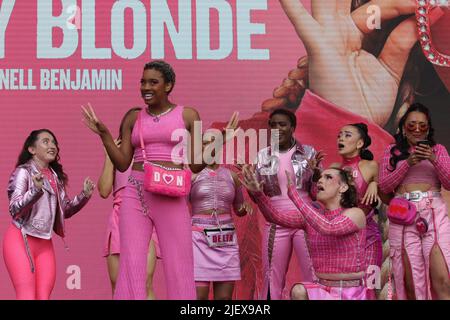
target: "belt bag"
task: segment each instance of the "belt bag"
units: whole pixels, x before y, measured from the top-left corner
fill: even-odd
[[[141,147],[144,161],[144,190],[157,194],[173,197],[181,197],[185,196],[189,193],[191,184],[191,172],[187,170],[175,168],[168,168],[148,162],[147,159],[142,134],[141,113],[139,113],[137,121],[138,123]]]
[[[387,210],[387,215],[390,221],[396,224],[403,225],[412,225],[416,219],[417,210],[414,204],[407,200],[403,198],[395,198],[390,201],[389,206]]]
[[[237,241],[234,226],[229,228],[223,228],[221,229],[217,228],[213,229],[209,229],[205,228],[203,231],[206,237],[207,242],[209,247],[217,247],[232,246],[237,244]]]

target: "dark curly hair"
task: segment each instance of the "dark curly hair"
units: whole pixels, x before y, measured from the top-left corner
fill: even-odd
[[[360,152],[360,155],[361,159],[368,160],[373,160],[374,158],[373,154],[368,148],[371,144],[372,140],[368,133],[368,128],[366,124],[364,123],[356,123],[354,124],[350,124],[350,126],[352,126],[356,128],[357,129],[364,144]]]
[[[162,75],[166,83],[172,83],[172,87],[168,94],[173,90],[175,84],[176,78],[175,72],[174,71],[171,65],[166,62],[162,60],[156,60],[148,63],[144,65],[144,71],[147,70],[155,70],[159,71]]]
[[[55,142],[55,145],[57,149],[57,154],[55,160],[48,164],[54,170],[57,175],[58,179],[62,182],[65,187],[68,183],[68,177],[63,170],[62,166],[59,162],[60,158],[59,153],[59,147],[58,142],[55,135],[48,129],[39,129],[31,132],[25,141],[22,149],[20,153],[15,167],[17,167],[28,162],[33,156],[28,150],[29,147],[33,147],[38,139],[39,134],[46,132],[50,134],[53,138]]]
[[[408,117],[411,112],[419,112],[424,114],[428,120],[429,130],[427,137],[427,140],[431,142],[431,146],[437,145],[434,139],[434,129],[432,125],[430,113],[427,107],[419,103],[415,103],[410,106],[406,112],[399,121],[397,134],[394,135],[395,140],[395,144],[390,151],[391,155],[389,163],[392,169],[387,169],[392,172],[396,169],[396,166],[399,161],[407,159],[410,155],[409,150],[410,145],[404,133],[403,129],[406,121]]]
[[[340,180],[344,183],[348,185],[348,189],[343,193],[341,198],[340,203],[343,208],[352,208],[357,206],[357,190],[354,184],[352,174],[350,171],[343,169],[334,167],[331,169],[337,170],[339,173]]]

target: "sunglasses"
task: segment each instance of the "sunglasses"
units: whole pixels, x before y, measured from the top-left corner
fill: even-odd
[[[414,122],[407,122],[405,126],[407,131],[416,131],[417,129],[418,128],[420,132],[426,133],[429,129],[429,127],[428,123],[424,123],[422,122],[418,123]]]

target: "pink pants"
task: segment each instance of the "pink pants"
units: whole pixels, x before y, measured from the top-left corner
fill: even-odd
[[[186,198],[177,198],[162,196],[144,191],[142,186],[143,172],[133,171],[128,184],[125,188],[123,194],[123,200],[120,211],[120,241],[121,255],[118,278],[114,298],[118,299],[136,299],[143,300],[147,299],[146,283],[147,271],[147,258],[148,248],[154,226],[158,236],[165,276],[168,299],[181,299],[196,300],[196,292],[194,280],[191,221]]]
[[[32,273],[29,259],[27,254],[23,237],[21,231],[15,226],[12,223],[8,228],[4,236],[3,243],[3,254],[5,263],[9,274],[16,292],[16,299],[21,300],[48,300],[55,284],[56,272],[56,267],[55,258],[52,240],[41,239],[31,236],[27,236],[28,244],[35,268],[35,272]]]
[[[450,223],[445,202],[440,196],[433,198],[425,198],[418,202],[411,202],[417,207],[418,215],[423,218],[428,222],[428,230],[424,235],[420,235],[416,228],[415,224],[408,226],[397,225],[391,222],[389,230],[390,256],[392,260],[392,266],[395,284],[396,295],[399,300],[404,300],[407,298],[404,283],[404,278],[405,272],[403,262],[403,250],[405,250],[411,266],[413,283],[416,299],[420,300],[431,299],[430,262],[430,254],[434,245],[438,245],[442,253],[446,263],[448,272],[450,264]]]
[[[283,297],[282,293],[285,286],[286,276],[292,252],[294,248],[299,265],[301,276],[301,281],[312,282],[315,278],[312,263],[306,243],[304,231],[299,229],[286,228],[275,224],[265,223],[265,227],[263,239],[263,289],[259,299],[263,300],[267,299],[269,288],[270,290],[270,300],[281,300]]]
[[[123,188],[122,190],[117,191],[114,197],[113,209],[108,218],[108,222],[107,226],[106,235],[103,251],[103,257],[107,257],[110,255],[120,255],[120,245],[119,222],[119,214],[120,208],[122,201],[122,196]],[[153,229],[152,238],[150,239],[154,242],[156,253],[156,258],[161,259],[158,239],[156,234]]]

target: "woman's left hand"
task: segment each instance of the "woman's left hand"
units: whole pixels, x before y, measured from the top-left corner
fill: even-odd
[[[377,182],[373,181],[369,183],[367,190],[362,200],[362,204],[366,205],[370,205],[378,200],[378,186]]]
[[[423,145],[417,145],[415,148],[415,153],[417,156],[418,157],[424,160],[428,160],[435,161],[436,157],[435,153],[433,151],[431,146],[425,145],[421,144]]]
[[[227,125],[223,130],[224,138],[224,142],[226,142],[234,138],[235,135],[239,128],[238,129],[239,119],[239,112],[235,111],[232,115]]]
[[[92,194],[95,187],[95,185],[93,181],[88,177],[84,180],[83,190],[84,194],[88,197],[90,197]]]

